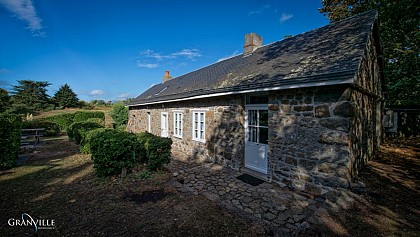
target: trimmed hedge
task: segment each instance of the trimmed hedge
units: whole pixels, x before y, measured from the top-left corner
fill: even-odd
[[[21,136],[22,120],[20,116],[11,114],[0,114],[0,168],[9,168],[15,165],[17,160],[20,146],[21,142]]]
[[[172,139],[168,138],[159,137],[147,132],[143,132],[136,135],[136,136],[141,148],[138,148],[139,156],[141,160],[147,160],[147,166],[149,170],[157,170],[162,168],[164,164],[170,163]]]
[[[45,128],[44,132],[44,136],[55,136],[59,135],[61,131],[59,125],[51,121],[41,120],[35,120],[33,121],[23,121],[23,123],[22,128],[26,129],[37,128]]]
[[[78,122],[86,121],[91,118],[98,118],[103,120],[104,122],[105,120],[105,116],[104,112],[98,111],[79,111],[74,114],[73,122],[75,123]]]
[[[96,134],[100,133],[105,130],[107,129],[105,128],[98,128],[86,132],[83,137],[80,144],[81,144],[80,152],[83,153],[87,154],[91,154],[90,144],[92,140],[92,139]]]
[[[136,136],[133,134],[113,129],[107,129],[93,134],[90,143],[90,148],[96,172],[99,177],[120,174],[123,168],[130,169],[134,167],[137,162],[136,150],[137,152],[139,145],[136,140]]]
[[[75,141],[78,144],[80,144],[86,132],[90,131],[91,130],[99,128],[103,128],[104,127],[95,122],[83,121],[81,122],[76,122],[70,125],[68,129],[67,130],[67,134],[69,138],[71,141]]]
[[[75,113],[69,113],[65,114],[61,114],[43,118],[39,120],[47,121],[51,121],[57,124],[59,127],[61,131],[67,131],[68,127],[73,123],[73,120]]]
[[[94,122],[95,122],[102,126],[105,126],[105,120],[100,118],[90,118],[85,121]]]

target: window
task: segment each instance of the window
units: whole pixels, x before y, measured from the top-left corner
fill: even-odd
[[[248,110],[248,141],[251,142],[264,144],[268,144],[268,111],[266,110]]]
[[[201,111],[195,111],[197,112],[193,112],[193,140],[199,141],[201,142],[205,142],[205,112]]]
[[[147,132],[151,133],[151,117],[150,112],[147,112]]]
[[[174,112],[174,136],[180,138],[182,138],[183,131],[182,114],[181,112]]]

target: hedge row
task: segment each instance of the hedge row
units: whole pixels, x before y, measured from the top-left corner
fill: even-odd
[[[81,151],[87,153],[91,153],[95,168],[98,176],[103,176],[119,174],[123,168],[129,169],[133,168],[136,163],[147,163],[147,168],[150,170],[162,169],[163,165],[170,162],[172,140],[169,138],[162,138],[146,132],[138,134],[134,134],[119,130],[113,129],[96,129],[85,133],[82,143]]]
[[[23,121],[22,128],[24,129],[41,128],[45,128],[44,133],[43,131],[44,136],[56,136],[60,134],[61,132],[60,128],[58,124],[54,122],[45,120],[36,120],[32,121]]]
[[[50,121],[56,123],[59,127],[61,131],[67,131],[67,129],[73,122],[74,114],[76,113],[70,113],[66,114],[63,114],[46,117],[39,120],[46,121]]]
[[[40,119],[40,120],[47,121],[51,121],[59,125],[61,131],[67,131],[70,125],[76,122],[89,121],[93,121],[104,126],[105,122],[105,115],[103,112],[99,111],[77,111],[79,112],[56,115]]]
[[[105,121],[105,115],[103,112],[99,111],[79,111],[74,114],[73,123],[85,121],[89,120],[87,119],[95,118],[102,119],[100,120]]]
[[[17,160],[19,150],[21,142],[21,135],[22,121],[20,116],[16,115],[6,114],[2,114],[0,117],[0,168],[9,168],[15,165]]]
[[[80,144],[85,135],[88,131],[93,130],[98,128],[102,128],[104,127],[95,122],[86,121],[82,121],[80,122],[76,122],[70,125],[67,130],[67,134],[70,140],[70,141],[74,141],[78,144]]]

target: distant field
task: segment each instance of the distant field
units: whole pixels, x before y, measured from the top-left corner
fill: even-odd
[[[111,111],[111,107],[101,106],[95,106],[94,109],[90,110],[88,110],[77,108],[69,108],[61,110],[53,110],[45,112],[42,112],[38,115],[34,116],[34,119],[48,117],[61,114],[72,113],[79,111],[100,111],[104,112],[105,116],[105,126],[108,127],[112,127],[113,120],[111,116],[109,114],[110,109]]]

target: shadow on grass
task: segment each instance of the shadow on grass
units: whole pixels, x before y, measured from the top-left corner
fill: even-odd
[[[253,234],[246,234],[246,223],[221,210],[215,205],[200,197],[187,197],[179,194],[170,184],[170,175],[166,173],[162,174],[155,174],[153,179],[141,180],[132,176],[122,179],[116,177],[102,178],[97,178],[93,170],[93,165],[89,156],[77,153],[73,143],[58,140],[57,143],[48,144],[38,154],[25,165],[11,169],[8,174],[0,176],[0,236],[30,236],[36,234],[31,226],[8,226],[8,218],[20,219],[23,212],[27,213],[35,219],[49,219],[55,221],[55,229],[49,230],[39,230],[38,236],[169,236],[189,236],[193,235],[208,236],[213,236],[219,233],[225,236],[235,236],[238,232],[242,236],[257,236]],[[165,197],[151,195],[150,199],[155,201],[137,203],[135,199],[151,190],[161,190]],[[68,153],[49,155],[52,150],[62,151],[69,147]],[[133,201],[129,200],[127,194],[131,195]]]

